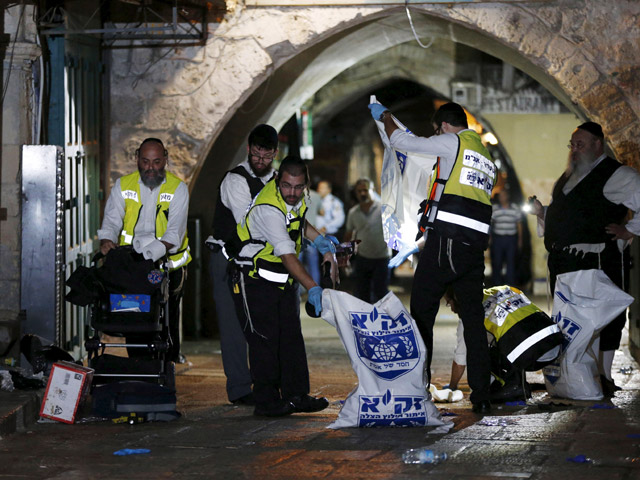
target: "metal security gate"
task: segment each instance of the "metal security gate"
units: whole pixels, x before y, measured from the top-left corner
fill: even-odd
[[[49,37],[48,44],[51,55],[50,127],[48,143],[62,145],[64,149],[65,164],[64,241],[65,263],[65,281],[79,265],[89,266],[92,258],[99,246],[96,235],[100,224],[100,137],[102,113],[101,108],[103,67],[99,40],[87,37],[71,40],[60,37]],[[64,301],[63,314],[61,319],[59,345],[78,359],[85,356],[84,341],[88,323],[88,307],[79,307]]]

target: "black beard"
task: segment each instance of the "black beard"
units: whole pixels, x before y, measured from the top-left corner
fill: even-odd
[[[270,169],[269,167],[265,168],[264,171],[260,172],[256,171],[251,161],[251,156],[249,153],[248,158],[248,162],[251,170],[256,177],[261,178],[265,176],[269,173]]]
[[[165,169],[158,171],[158,174],[153,176],[154,177],[149,177],[144,174],[144,171],[140,171],[140,174],[143,184],[152,190],[160,185],[164,181],[165,177]]]

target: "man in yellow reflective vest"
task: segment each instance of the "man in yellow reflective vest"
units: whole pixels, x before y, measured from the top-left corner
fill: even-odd
[[[254,415],[276,417],[298,412],[317,412],[329,406],[327,399],[310,396],[309,374],[299,312],[298,284],[302,284],[308,292],[308,300],[318,316],[322,309],[322,289],[312,278],[298,259],[304,235],[318,250],[324,261],[330,262],[333,281],[338,273],[334,257],[335,248],[334,241],[320,234],[316,228],[305,220],[306,204],[304,193],[310,183],[306,163],[297,157],[289,156],[282,161],[276,178],[268,182],[252,202],[247,213],[236,229],[241,248],[235,259],[242,271],[234,286],[236,305],[249,348],[249,359],[255,404]]]
[[[424,244],[413,280],[410,310],[417,323],[427,349],[426,367],[429,383],[433,341],[433,327],[440,303],[447,287],[451,286],[460,300],[460,315],[465,327],[465,340],[467,345],[468,379],[472,391],[470,398],[475,413],[484,414],[491,412],[490,393],[490,361],[483,323],[482,293],[484,274],[484,251],[487,247],[492,213],[491,194],[496,178],[496,168],[489,153],[476,132],[468,128],[466,113],[457,103],[448,103],[439,107],[431,120],[435,135],[428,138],[415,136],[400,129],[388,109],[377,103],[369,105],[373,118],[383,122],[391,146],[396,150],[434,155],[438,157],[431,179],[431,184],[422,208],[419,226]],[[405,259],[420,249],[416,243],[403,247],[397,256]]]
[[[172,343],[168,356],[169,360],[177,362],[184,362],[184,358],[180,353],[180,329],[179,322],[180,304],[186,272],[186,266],[191,260],[186,229],[188,212],[189,195],[187,185],[173,174],[165,170],[168,159],[168,153],[161,140],[154,138],[146,138],[136,151],[137,171],[116,180],[106,203],[102,225],[98,232],[101,252],[105,255],[112,249],[119,245],[131,245],[147,259],[158,260],[166,255],[169,268],[170,295],[169,300],[169,326]]]
[[[483,305],[485,316],[484,325],[487,332],[488,343],[492,349],[492,372],[497,379],[492,385],[492,401],[501,401],[523,399],[529,396],[528,387],[522,376],[522,371],[534,371],[539,370],[556,359],[560,352],[563,336],[557,324],[553,322],[549,316],[529,300],[522,291],[514,287],[504,285],[485,289]],[[464,372],[466,363],[466,349],[463,336],[463,327],[460,321],[457,332],[457,344],[452,365],[450,385],[444,387],[453,390],[458,389],[458,384]],[[451,288],[444,294],[448,305],[454,313],[458,314],[458,302]]]

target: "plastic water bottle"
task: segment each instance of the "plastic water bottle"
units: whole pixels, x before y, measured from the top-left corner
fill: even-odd
[[[445,453],[437,453],[425,447],[406,450],[403,454],[402,458],[405,464],[437,464],[446,460],[448,455]]]

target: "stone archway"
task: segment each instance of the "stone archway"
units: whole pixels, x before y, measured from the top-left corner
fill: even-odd
[[[196,177],[207,186],[208,193],[223,171],[236,162],[247,132],[256,122],[267,121],[279,127],[304,100],[341,71],[374,53],[413,39],[403,8],[375,6],[351,7],[323,7],[259,8],[237,8],[221,25],[211,25],[211,36],[204,47],[190,47],[169,52],[142,50],[113,52],[112,99],[112,170],[114,177],[130,169],[130,156],[140,138],[152,135],[165,137],[172,153],[174,170],[194,187]],[[640,103],[638,74],[639,53],[632,43],[638,37],[640,5],[621,1],[602,4],[587,1],[559,0],[555,2],[500,4],[412,5],[416,30],[426,36],[443,37],[479,48],[519,68],[535,78],[578,115],[601,122],[619,159],[637,166]],[[128,73],[117,65],[126,61]]]
[[[144,49],[113,52],[111,153],[113,178],[130,170],[133,151],[142,137],[153,136],[165,138],[172,157],[172,169],[191,185],[191,216],[201,217],[206,237],[219,181],[224,171],[242,159],[246,136],[254,124],[268,122],[279,128],[312,95],[347,68],[376,54],[414,40],[403,7],[373,6],[351,7],[293,7],[237,8],[220,24],[210,25],[210,36],[205,46],[160,51]],[[578,116],[601,123],[618,158],[638,167],[640,95],[640,81],[637,77],[640,53],[633,44],[639,33],[640,4],[618,0],[603,4],[586,0],[559,0],[521,3],[411,4],[415,27],[424,41],[443,39],[474,47],[513,65],[534,78]],[[376,75],[359,85],[369,89],[389,74],[381,64]],[[435,83],[421,78],[419,83]]]

